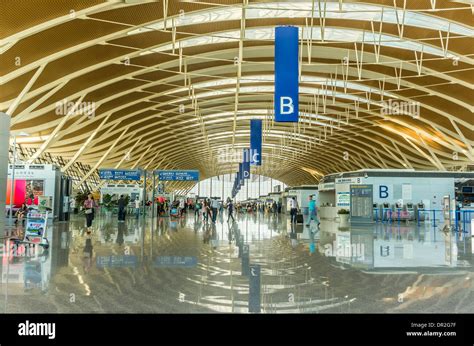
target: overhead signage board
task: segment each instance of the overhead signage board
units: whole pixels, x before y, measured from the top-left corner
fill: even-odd
[[[299,94],[299,74],[298,27],[287,26],[275,27],[275,94],[274,98],[275,122],[298,122]]]
[[[329,183],[323,183],[318,185],[318,191],[327,191],[334,190],[335,188],[335,183],[333,182]]]
[[[158,180],[163,181],[199,181],[199,171],[195,170],[159,170],[154,172],[158,176]]]
[[[137,181],[140,180],[141,175],[141,171],[139,170],[128,170],[108,169],[100,169],[99,171],[99,175],[100,179],[107,180],[133,180]]]
[[[361,184],[362,182],[363,177],[352,177],[350,178],[336,178],[335,181],[336,184]]]

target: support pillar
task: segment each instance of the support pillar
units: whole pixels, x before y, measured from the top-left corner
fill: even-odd
[[[6,192],[8,171],[9,157],[9,149],[10,127],[10,122],[11,120],[9,115],[4,113],[0,113],[0,212],[1,210],[0,219],[0,236],[4,236],[5,226],[5,214]]]

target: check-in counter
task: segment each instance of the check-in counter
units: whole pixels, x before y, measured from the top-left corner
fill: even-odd
[[[322,206],[318,208],[319,213],[319,217],[322,219],[334,219],[338,216],[337,213],[337,211],[341,208],[335,207],[326,206]]]

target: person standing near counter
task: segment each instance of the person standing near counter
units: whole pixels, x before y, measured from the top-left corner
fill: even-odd
[[[292,197],[292,199],[290,201],[290,207],[291,223],[296,223],[296,218],[298,210],[298,204],[296,198],[297,197]]]

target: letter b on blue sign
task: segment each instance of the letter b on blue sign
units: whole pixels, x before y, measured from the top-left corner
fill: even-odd
[[[389,195],[388,190],[388,186],[384,186],[382,184],[379,188],[379,197],[382,198],[388,198]]]

